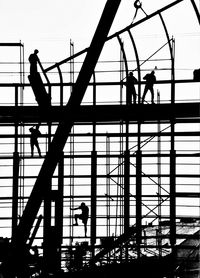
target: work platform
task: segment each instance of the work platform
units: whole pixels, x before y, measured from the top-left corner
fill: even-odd
[[[200,118],[200,103],[187,103],[165,104],[134,104],[129,106],[125,105],[81,105],[79,111],[72,115],[75,120],[75,123],[113,122],[128,121],[134,122],[141,121],[167,121],[184,119],[189,118]],[[0,123],[23,123],[44,122],[49,121],[47,122],[55,123],[63,120],[64,114],[64,107],[60,106],[51,106],[46,109],[35,106],[8,106],[0,106]]]

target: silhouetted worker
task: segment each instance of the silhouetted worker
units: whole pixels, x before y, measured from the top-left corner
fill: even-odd
[[[79,209],[83,212],[80,214],[75,214],[75,222],[74,226],[78,226],[78,219],[81,219],[84,225],[85,235],[86,238],[87,236],[87,224],[89,213],[89,209],[83,201],[80,206],[76,208],[71,208],[71,210],[77,210]]]
[[[153,105],[154,101],[154,87],[153,89],[154,84],[156,81],[155,73],[153,70],[151,73],[147,74],[142,78],[145,80],[146,80],[146,84],[144,90],[144,92],[142,98],[142,103],[144,103],[145,97],[148,91],[148,89],[151,93],[151,101]]]
[[[37,64],[39,60],[37,55],[39,51],[36,49],[35,48],[34,53],[30,54],[29,58],[30,66],[30,75],[35,75],[37,72]]]
[[[41,132],[39,130],[39,124],[34,127],[36,128],[32,127],[28,130],[31,132],[30,140],[31,150],[31,156],[33,157],[34,150],[34,146],[36,147],[39,155],[41,158],[41,153],[38,141],[38,137],[41,136]]]
[[[39,106],[45,109],[50,106],[51,106],[51,98],[49,94],[47,92],[40,74],[38,71],[37,67],[39,66],[49,84],[49,82],[48,78],[39,59],[37,55],[40,52],[36,49],[35,48],[34,53],[30,54],[29,58],[30,66],[30,75],[28,75],[28,78],[34,93],[35,97],[36,100]]]
[[[196,81],[200,81],[200,69],[195,69],[193,72],[193,80]]]
[[[136,95],[135,84],[137,81],[137,79],[133,76],[133,72],[130,72],[127,78],[127,84],[126,82],[127,90],[127,103],[128,105],[132,104],[132,97],[133,99],[133,103],[136,103]]]

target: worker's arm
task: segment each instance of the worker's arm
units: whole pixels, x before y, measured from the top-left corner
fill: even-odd
[[[47,81],[47,83],[50,83],[46,73],[39,58],[38,57],[37,55],[37,60],[40,67],[42,71],[42,72],[44,75]]]
[[[79,207],[75,207],[77,208],[70,208],[70,210],[77,210],[81,208]]]

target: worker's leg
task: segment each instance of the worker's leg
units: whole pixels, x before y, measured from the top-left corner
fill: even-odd
[[[85,236],[86,238],[87,236],[87,223],[84,223]]]
[[[38,141],[36,141],[35,144],[36,147],[39,155],[41,158],[41,152]]]
[[[153,105],[154,103],[154,91],[153,87],[150,88],[151,96],[151,101]]]
[[[34,149],[34,145],[31,141],[30,143],[31,149],[31,155],[33,158]]]
[[[134,89],[133,94],[133,103],[136,104],[137,94],[136,96],[136,91]]]
[[[132,103],[132,93],[130,89],[131,88],[127,88],[127,97],[126,102],[127,100],[127,105],[131,105]]]
[[[75,220],[75,224],[73,225],[78,225],[78,221],[79,215],[77,214],[74,215]]]
[[[143,104],[148,90],[148,88],[149,87],[145,86],[144,91],[142,98],[142,102]]]

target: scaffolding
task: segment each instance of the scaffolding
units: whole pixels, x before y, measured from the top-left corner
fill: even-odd
[[[88,55],[90,63],[95,52],[97,61],[101,51],[96,45],[86,49],[74,54],[74,43],[70,40],[70,57],[40,72],[44,86],[51,99],[51,105],[44,109],[37,104],[30,84],[24,82],[24,60],[20,57],[20,81],[10,84],[0,84],[0,90],[8,89],[11,98],[9,104],[0,98],[0,163],[1,171],[0,224],[0,233],[10,239],[18,252],[19,246],[28,245],[29,249],[37,246],[40,255],[44,260],[45,271],[53,273],[61,269],[67,272],[77,272],[95,267],[116,264],[127,263],[148,258],[152,259],[174,258],[171,272],[164,275],[176,275],[175,269],[182,270],[189,256],[194,260],[193,251],[200,245],[198,240],[200,223],[199,210],[199,171],[200,167],[199,150],[200,133],[199,118],[200,105],[199,100],[199,79],[175,79],[175,40],[169,36],[162,13],[183,1],[177,1],[151,14],[110,36],[106,38],[107,26],[104,34],[96,34],[96,38],[102,37],[102,44],[116,42],[119,59],[107,61],[99,59],[98,63],[89,68],[91,76],[85,73]],[[158,15],[167,40],[145,59],[140,59],[134,38],[131,30],[138,25]],[[155,70],[159,74],[159,64],[166,66],[168,79],[157,80],[154,86],[159,86],[159,90],[155,91],[155,104],[151,104],[149,97],[143,105],[141,101],[145,83],[141,76],[154,67],[155,61],[158,66]],[[127,105],[127,97],[126,80],[130,70],[137,74],[137,104]],[[36,152],[31,156],[29,127],[39,123],[42,135],[38,138],[42,152],[41,158]],[[87,238],[84,233],[84,226],[79,219],[79,226],[73,226],[75,213],[72,209],[79,207],[84,202],[89,208]],[[80,92],[84,90],[80,73],[86,79],[85,92],[80,107],[71,106],[74,91]],[[60,125],[70,130],[66,142],[60,139],[54,144]],[[154,57],[165,48],[169,49],[167,55],[161,59]],[[186,84],[192,93],[180,98],[183,88]],[[199,21],[199,15],[194,1],[191,2]],[[132,51],[124,41],[128,38]],[[191,252],[183,251],[190,245]],[[130,53],[135,55],[135,59],[129,58]],[[181,246],[181,252],[177,251],[177,245]],[[63,144],[63,148],[58,148],[58,143]],[[30,213],[30,208],[35,203],[35,207]],[[26,229],[27,218],[31,219]],[[115,6],[114,16],[118,5],[110,4]],[[105,28],[106,22],[100,22]],[[62,138],[62,129],[58,132]],[[51,164],[52,157],[56,162]],[[50,177],[48,171],[54,173]],[[83,61],[77,60],[84,56]],[[146,69],[140,68],[146,64]]]

